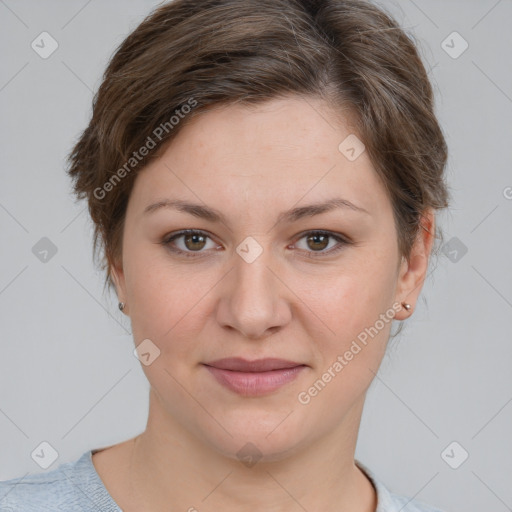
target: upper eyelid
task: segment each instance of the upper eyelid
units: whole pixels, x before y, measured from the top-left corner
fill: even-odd
[[[169,242],[184,236],[192,234],[204,235],[209,238],[213,241],[215,241],[215,237],[208,232],[208,231],[196,229],[186,229],[176,232],[170,233],[164,237],[164,242]]]

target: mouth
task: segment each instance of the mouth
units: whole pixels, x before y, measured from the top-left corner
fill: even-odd
[[[303,371],[308,367],[304,364],[287,360],[269,358],[250,361],[240,358],[226,358],[203,364],[216,381],[228,389],[242,396],[260,396],[272,393],[293,380]]]

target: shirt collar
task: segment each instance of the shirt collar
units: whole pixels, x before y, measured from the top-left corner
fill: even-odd
[[[374,473],[367,466],[356,460],[355,461],[356,465],[367,477],[375,488],[377,499],[377,503],[376,512],[399,512],[396,502],[393,498],[391,492],[379,481]]]

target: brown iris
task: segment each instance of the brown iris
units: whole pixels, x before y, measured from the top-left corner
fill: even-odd
[[[328,235],[320,234],[312,234],[307,237],[307,242],[310,248],[313,249],[318,250],[316,249],[321,250],[328,246],[328,241],[329,237]],[[315,243],[316,247],[309,245],[311,241]]]
[[[200,250],[203,248],[206,242],[206,236],[199,234],[185,234],[183,236],[185,245],[190,251]]]

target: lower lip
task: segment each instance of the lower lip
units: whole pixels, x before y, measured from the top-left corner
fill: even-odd
[[[294,380],[301,371],[305,369],[303,365],[295,367],[262,372],[244,372],[227,370],[205,365],[218,382],[232,391],[244,396],[259,396],[271,393],[286,384]]]

